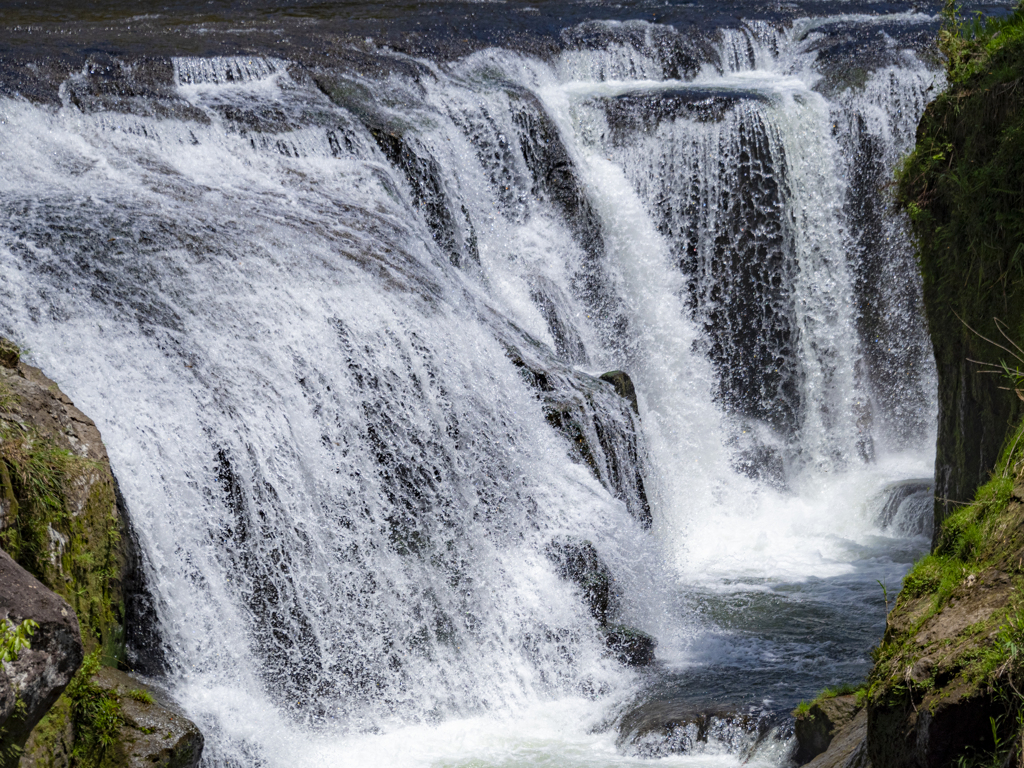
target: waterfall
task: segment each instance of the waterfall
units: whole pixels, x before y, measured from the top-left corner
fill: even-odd
[[[7,96],[0,100],[1,324],[99,425],[141,543],[162,655],[133,661],[160,678],[206,734],[209,765],[510,765],[556,758],[570,765],[614,765],[633,760],[609,727],[647,688],[717,691],[729,706],[789,707],[837,676],[863,674],[878,603],[875,580],[895,583],[926,542],[920,486],[900,482],[930,474],[936,389],[910,243],[883,189],[927,102],[942,84],[911,42],[934,21],[922,13],[750,23],[700,36],[655,23],[589,21],[562,31],[558,54],[546,58],[495,46],[444,63],[366,44],[332,63],[300,63],[281,54],[126,60],[97,57],[55,83],[60,107]],[[547,553],[560,536],[589,540],[613,576],[612,618],[656,636],[660,672],[634,672],[608,656],[599,624]],[[750,627],[768,612],[834,604],[860,622],[823,671],[803,642],[761,637]],[[633,377],[637,410],[599,375],[619,368]],[[871,48],[855,71],[842,58],[851,33]],[[769,680],[761,662],[775,653],[780,665]],[[777,765],[785,750],[757,757]]]

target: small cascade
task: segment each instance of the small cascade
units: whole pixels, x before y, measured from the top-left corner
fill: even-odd
[[[245,84],[265,80],[287,69],[287,62],[272,58],[257,56],[220,56],[207,58],[183,57],[174,59],[174,75],[176,83],[181,86]]]

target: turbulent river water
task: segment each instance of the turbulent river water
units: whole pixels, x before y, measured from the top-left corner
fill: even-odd
[[[903,572],[929,544],[936,386],[911,245],[886,189],[927,102],[944,86],[935,51],[936,8],[877,4],[689,5],[507,3],[256,7],[176,3],[142,16],[117,4],[40,11],[12,2],[0,15],[0,325],[100,426],[139,541],[147,580],[131,661],[161,681],[205,733],[207,766],[453,766],[786,765],[791,747],[788,710],[826,685],[862,679]],[[612,619],[658,639],[655,664],[634,670],[611,658],[576,584],[560,578],[549,545],[570,536],[590,541],[613,577]],[[654,701],[722,714],[705,742],[683,732],[637,741],[619,723],[633,707]],[[597,375],[619,368],[633,378],[638,411]]]

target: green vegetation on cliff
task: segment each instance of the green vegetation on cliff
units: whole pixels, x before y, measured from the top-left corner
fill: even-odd
[[[1024,731],[1024,478],[1024,422],[1009,437],[991,480],[978,490],[974,503],[961,506],[945,520],[935,551],[917,563],[904,580],[904,586],[888,619],[884,640],[875,653],[875,665],[869,677],[869,749],[873,763],[890,766],[931,765],[1001,765],[1010,758],[1019,759]]]
[[[968,22],[950,5],[938,45],[947,58],[946,76],[950,87],[927,108],[918,129],[916,148],[898,172],[897,198],[910,215],[923,279],[925,305],[938,368],[940,413],[937,465],[937,522],[950,513],[957,502],[970,501],[996,460],[1008,430],[1022,414],[1021,402],[992,371],[1014,363],[1007,338],[1024,339],[1024,85],[1024,10],[1018,8],[1006,18]]]
[[[88,652],[101,646],[106,664],[116,664],[123,652],[123,609],[118,595],[121,564],[120,531],[112,479],[95,460],[75,454],[28,424],[13,419],[7,408],[0,408],[0,480],[5,518],[0,528],[0,545],[18,563],[73,606],[79,619],[83,643]]]

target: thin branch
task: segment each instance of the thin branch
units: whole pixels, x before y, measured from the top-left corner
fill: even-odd
[[[1006,323],[997,317],[992,317],[995,323],[997,328],[1004,337],[1020,354],[1016,356],[1021,360],[1021,356],[1024,356],[1024,352],[1013,340],[1008,334],[1007,331],[1008,327]]]
[[[993,341],[975,330],[954,312],[953,313],[955,317],[970,331],[980,338],[1001,349],[1002,349],[1014,357],[1020,359],[1013,351],[998,343]]]

